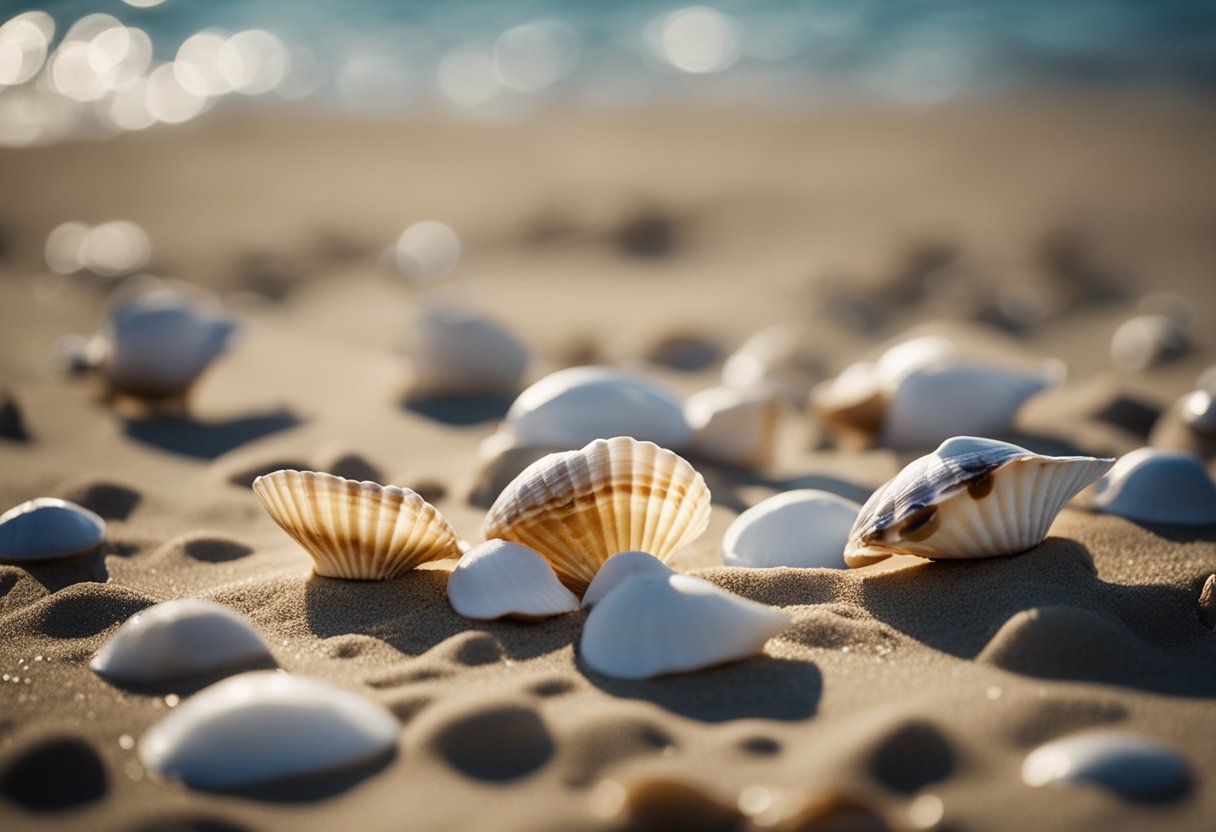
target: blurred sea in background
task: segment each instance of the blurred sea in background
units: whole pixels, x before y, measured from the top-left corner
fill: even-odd
[[[1216,87],[1216,4],[1202,0],[905,0],[751,0],[687,6],[654,0],[584,3],[563,1],[419,0],[63,0],[36,5],[0,2],[0,132],[0,144],[24,145],[188,121],[227,100],[296,101],[374,117],[399,117],[448,110],[490,120],[515,120],[557,103],[616,108],[658,101],[743,100],[806,108],[858,99],[928,106],[962,96],[1039,87],[1181,88],[1209,93]]]

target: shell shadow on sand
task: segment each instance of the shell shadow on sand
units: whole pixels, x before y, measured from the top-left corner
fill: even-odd
[[[171,453],[202,460],[213,460],[243,445],[300,425],[303,421],[290,411],[284,409],[266,413],[225,420],[204,422],[191,418],[172,415],[153,415],[125,421],[124,433],[132,439]]]
[[[416,397],[405,395],[400,399],[400,406],[410,412],[436,422],[451,426],[462,427],[473,426],[498,421],[504,418],[515,397],[494,395],[449,397]]]

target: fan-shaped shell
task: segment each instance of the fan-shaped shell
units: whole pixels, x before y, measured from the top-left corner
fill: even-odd
[[[519,391],[530,356],[528,350],[519,339],[492,321],[466,310],[439,307],[428,310],[415,323],[412,334],[412,358],[413,374],[410,385],[410,394],[419,397],[442,396],[512,395]]]
[[[521,393],[508,412],[502,429],[520,445],[544,448],[576,448],[599,438],[628,435],[669,447],[682,447],[691,437],[692,431],[685,421],[680,400],[669,390],[641,376],[604,367],[587,366],[564,369],[543,378]]]
[[[663,560],[704,531],[709,519],[710,493],[701,475],[686,461],[672,451],[628,437],[595,440],[578,451],[551,454],[532,464],[504,489],[487,514],[483,531],[487,539],[498,538],[520,542],[545,555],[562,581],[575,592],[583,593],[603,562],[616,553],[629,550],[644,550]]]
[[[744,511],[728,527],[722,542],[722,560],[725,565],[743,567],[810,567],[845,568],[843,553],[849,534],[861,508],[859,504],[831,493],[814,489],[798,489],[773,496]]]
[[[618,678],[637,679],[707,667],[743,659],[761,652],[766,642],[786,627],[792,618],[788,613],[736,596],[707,581],[689,575],[673,574],[628,579],[596,604],[589,615],[582,634],[580,650],[583,659],[594,671]]]
[[[139,759],[147,769],[203,789],[229,789],[343,768],[380,757],[395,747],[399,730],[397,720],[382,707],[357,694],[322,681],[271,671],[261,671],[237,675],[198,692],[147,731],[138,744]]]
[[[583,595],[582,608],[589,608],[600,601],[611,591],[627,580],[642,576],[670,575],[675,571],[665,563],[647,552],[637,551],[622,551],[608,558],[601,567]]]
[[[1031,787],[1079,783],[1095,784],[1128,799],[1156,801],[1178,797],[1190,789],[1191,777],[1187,763],[1173,750],[1152,739],[1125,731],[1093,730],[1052,740],[1031,752],[1024,761],[1021,772],[1023,781]]]
[[[0,560],[21,561],[35,561],[85,553],[98,548],[105,539],[106,523],[100,516],[74,503],[56,498],[43,497],[27,501],[10,509],[0,516]]]
[[[163,602],[134,615],[108,640],[90,664],[92,669],[105,678],[125,682],[152,683],[208,674],[273,660],[271,654],[261,638],[241,615],[224,605],[197,598],[185,598]]]
[[[574,611],[579,608],[579,599],[559,581],[552,568],[542,555],[522,544],[503,540],[489,540],[466,551],[448,578],[447,594],[452,607],[463,617],[478,620],[489,620],[506,617],[528,620],[537,620]]]
[[[357,482],[328,474],[309,471],[282,470],[256,478],[252,487],[271,517],[313,557],[316,575],[361,580],[382,580],[398,577],[422,562],[460,556],[457,534],[437,510],[412,490],[365,481]]]
[[[690,397],[685,404],[685,417],[694,434],[689,444],[689,450],[705,458],[729,465],[752,468],[763,467],[771,462],[774,454],[781,406],[772,395],[761,392],[747,392],[724,387],[713,387],[699,392]]]
[[[901,553],[930,558],[974,558],[1012,554],[1032,547],[1043,541],[1052,522],[1069,499],[1108,470],[1114,460],[1080,456],[1068,457],[1041,456],[1015,445],[995,440],[963,436],[945,441],[937,450],[910,463],[897,476],[877,490],[862,508],[845,547],[845,563],[854,568]]]
[[[1216,486],[1200,461],[1192,455],[1147,447],[1135,450],[1121,457],[1095,487],[1091,503],[1097,510],[1140,522],[1189,525],[1216,524]]]

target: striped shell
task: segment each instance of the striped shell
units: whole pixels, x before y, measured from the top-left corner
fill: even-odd
[[[328,474],[308,471],[282,470],[256,478],[252,487],[271,517],[313,557],[315,573],[322,576],[360,580],[383,580],[398,577],[422,562],[460,556],[459,541],[453,529],[434,507],[412,490],[365,481],[357,482]]]
[[[1066,457],[1042,456],[1012,444],[984,438],[955,437],[942,443],[937,450],[910,463],[896,477],[876,491],[863,507],[851,531],[843,556],[850,567],[862,566],[900,553],[935,559],[960,559],[998,556],[1023,551],[1041,543],[1058,513],[1075,494],[1108,471],[1114,460],[1080,456]]]
[[[618,552],[632,550],[645,551],[663,560],[705,531],[710,514],[710,493],[701,475],[686,461],[670,450],[628,437],[595,440],[578,451],[551,454],[532,464],[504,489],[487,514],[483,530],[485,537],[512,540],[535,549],[549,560],[562,582],[581,595],[604,561]]]

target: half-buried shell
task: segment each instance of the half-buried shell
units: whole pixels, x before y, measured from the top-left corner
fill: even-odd
[[[87,553],[99,547],[105,538],[106,524],[100,516],[74,503],[56,498],[43,497],[25,501],[0,515],[0,560],[15,561],[36,561]]]
[[[605,560],[620,551],[643,550],[663,560],[703,532],[709,520],[710,493],[701,475],[679,455],[651,443],[623,436],[593,441],[580,450],[549,455],[532,464],[504,489],[488,512],[483,529],[485,537],[517,541],[540,552],[551,563],[563,583],[582,594]]]
[[[856,568],[900,553],[934,559],[960,559],[998,556],[1027,550],[1043,541],[1056,515],[1071,498],[1110,468],[1114,460],[1081,456],[1057,457],[1039,455],[1012,444],[989,439],[963,436],[946,440],[933,452],[914,461],[872,495],[862,509],[852,529],[844,553],[846,564]]]
[[[313,557],[316,575],[359,580],[382,580],[398,577],[423,562],[461,556],[457,534],[435,508],[410,489],[349,480],[328,474],[309,471],[282,470],[256,478],[252,487],[271,517]]]
[[[723,563],[728,566],[749,567],[845,568],[842,554],[851,529],[861,508],[858,504],[832,493],[814,489],[797,489],[773,496],[744,511],[728,527],[723,537],[721,553]]]
[[[1095,487],[1091,501],[1093,508],[1104,513],[1114,514],[1137,522],[1185,525],[1216,525],[1216,487],[1200,460],[1191,454],[1145,447],[1133,451],[1121,457]]]
[[[584,594],[582,601],[582,608],[590,608],[601,600],[610,592],[626,581],[641,577],[670,575],[675,571],[662,561],[646,552],[636,551],[623,551],[612,556],[602,565]]]
[[[472,548],[463,555],[449,577],[446,593],[454,610],[463,617],[476,620],[489,620],[505,617],[534,621],[574,611],[579,608],[579,599],[560,582],[548,562],[537,552],[522,544],[503,540],[490,540]]]

